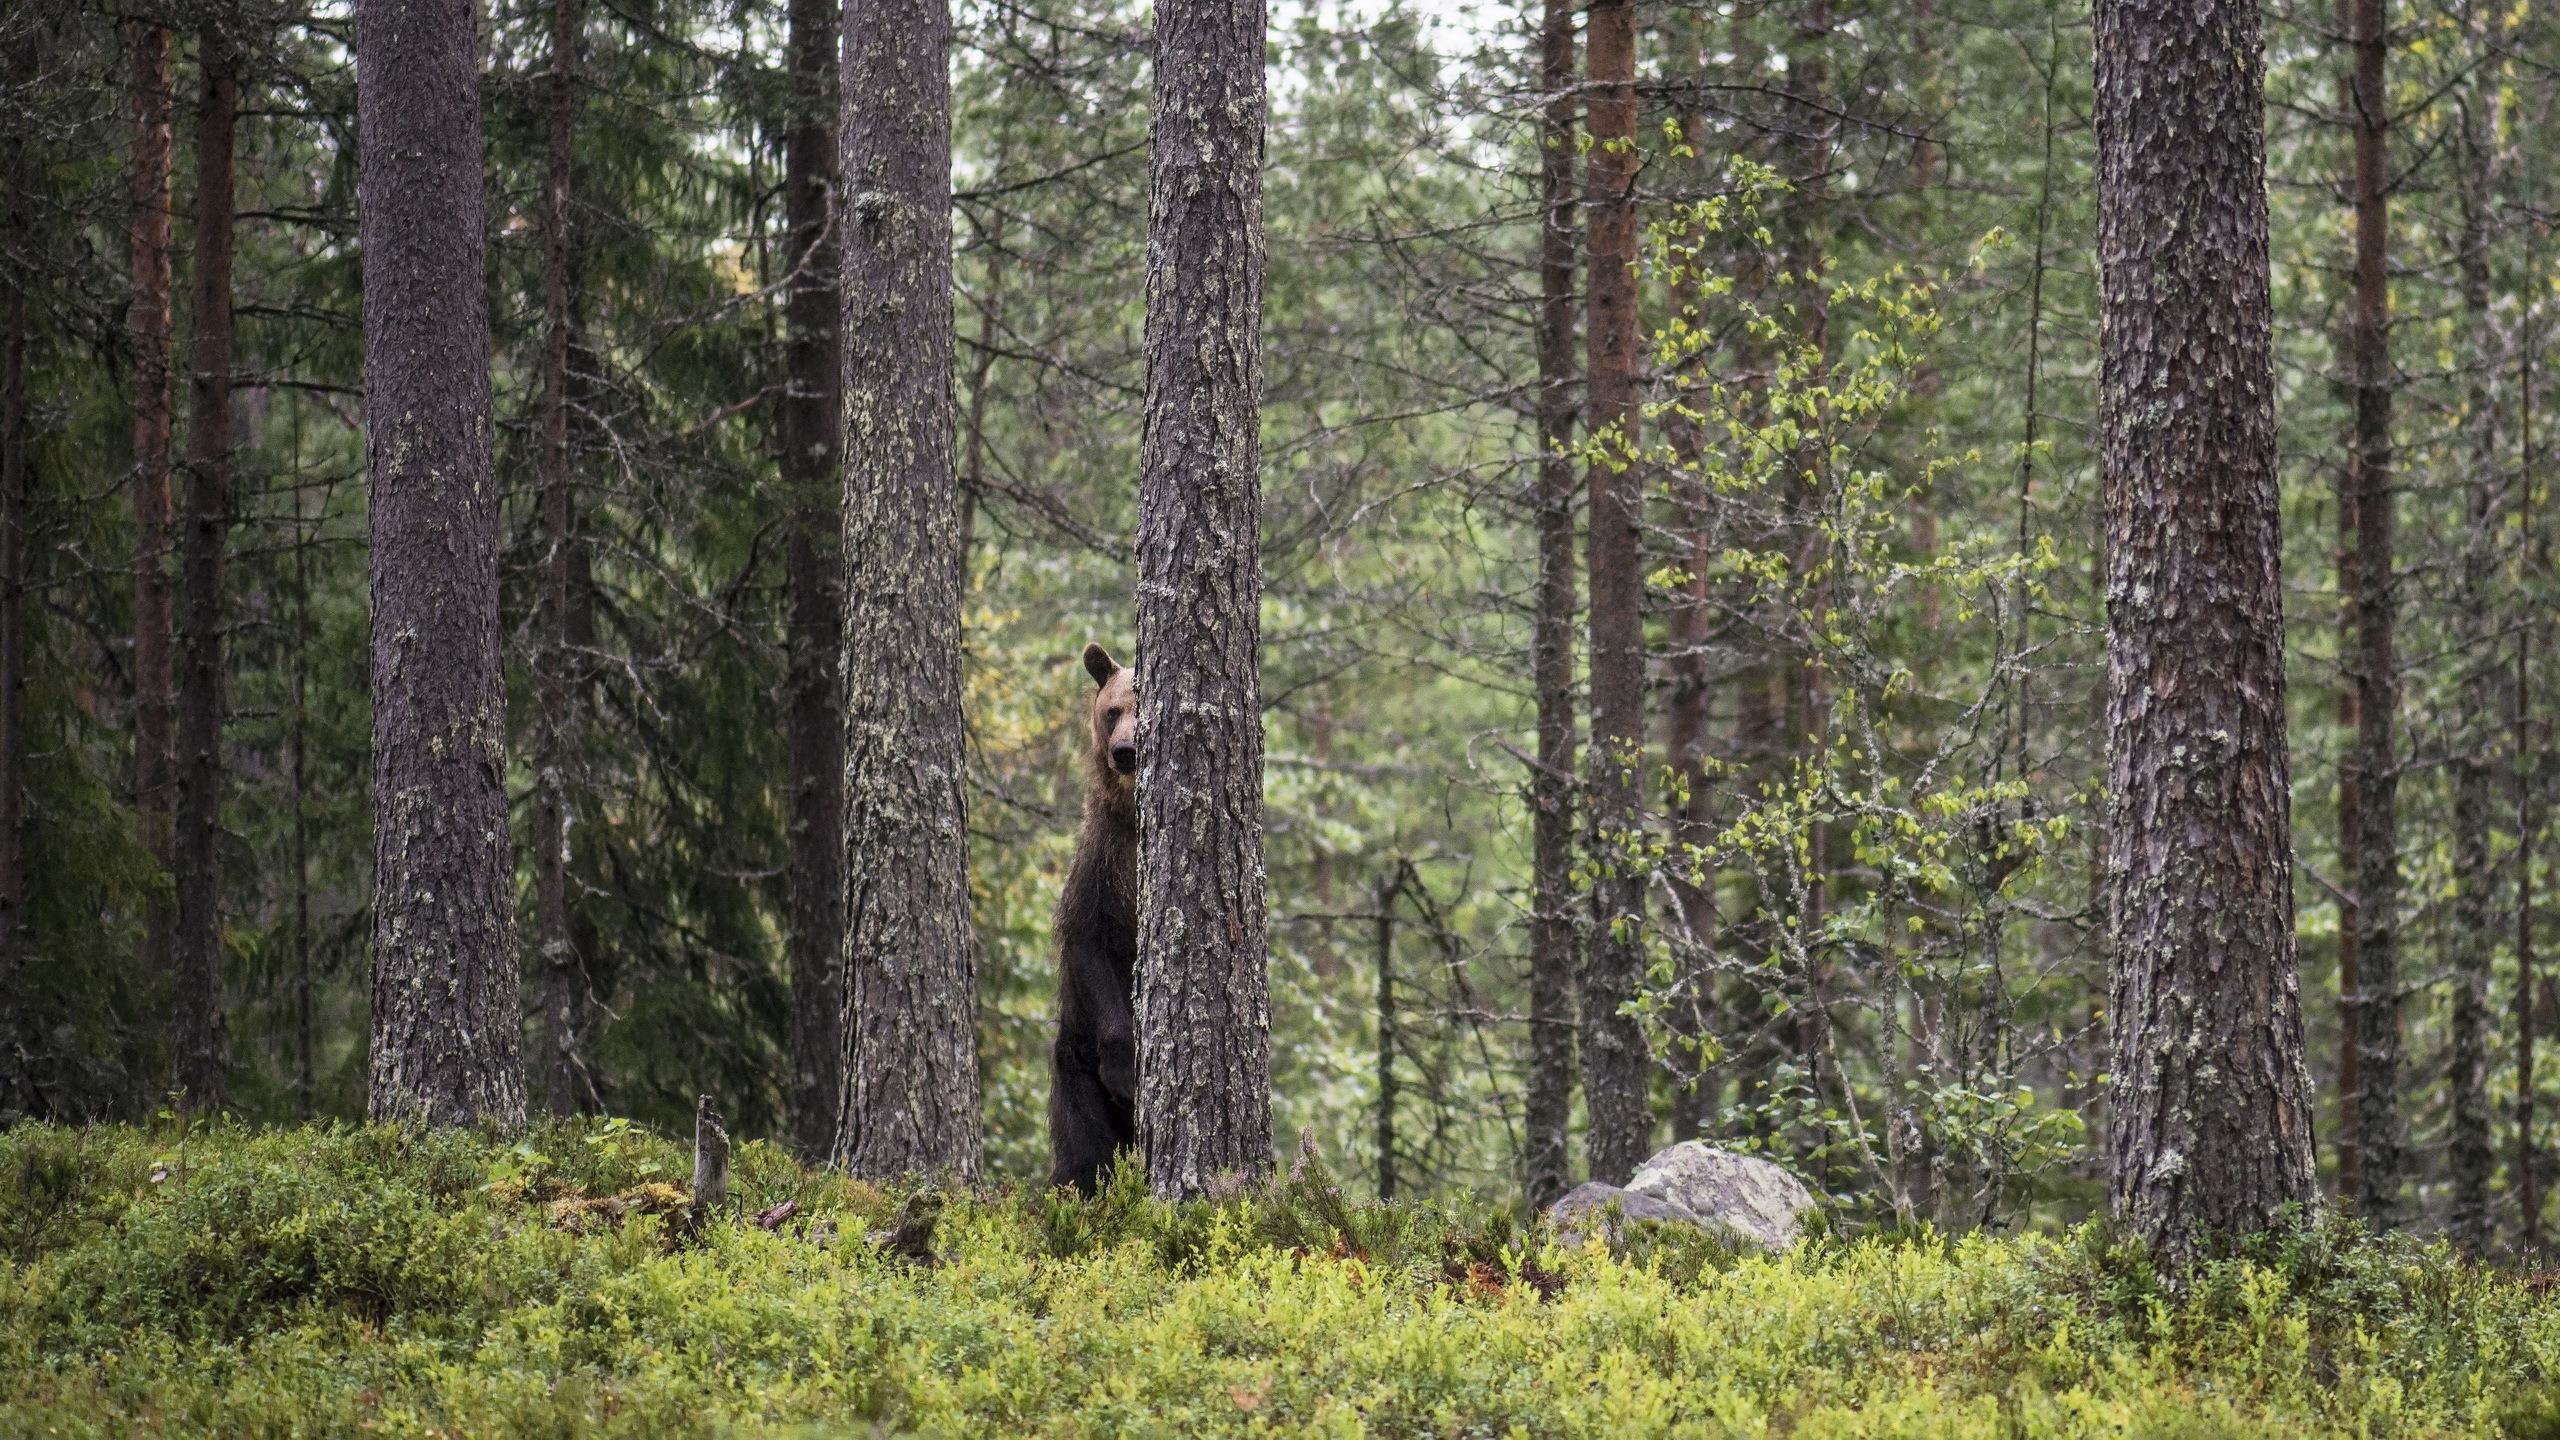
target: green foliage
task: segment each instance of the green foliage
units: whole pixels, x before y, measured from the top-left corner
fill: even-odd
[[[642,1202],[611,1224],[583,1223],[609,1198],[645,1202],[686,1165],[682,1146],[620,1121],[544,1126],[523,1140],[343,1127],[277,1131],[21,1127],[0,1134],[0,1434],[652,1436],[693,1434],[1602,1436],[2550,1435],[2560,1414],[2560,1315],[2523,1286],[2409,1241],[2376,1243],[2338,1226],[2253,1242],[2173,1288],[2138,1254],[2086,1228],[2057,1237],[1814,1237],[1787,1258],[1751,1255],[1644,1226],[1621,1253],[1565,1246],[1499,1211],[1350,1204],[1311,1155],[1287,1178],[1214,1201],[1163,1208],[1126,1168],[1092,1202],[1016,1189],[946,1197],[929,1265],[881,1252],[864,1234],[899,1213],[899,1197],[801,1168],[767,1145],[742,1148],[735,1178],[740,1210],[691,1235]],[[741,1218],[788,1199],[800,1208],[772,1232]]]

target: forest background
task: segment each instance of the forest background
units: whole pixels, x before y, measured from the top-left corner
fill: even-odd
[[[2088,17],[2015,0],[1640,7],[1648,687],[1645,824],[1588,837],[1560,883],[1642,876],[1658,1133],[1701,1134],[1787,1159],[1855,1214],[2001,1226],[2097,1209],[2106,1045],[2097,349]],[[164,170],[167,338],[202,325],[185,278],[202,241],[193,118],[209,36],[238,80],[227,535],[174,624],[219,628],[219,1097],[252,1119],[362,1116],[371,880],[353,74],[344,8],[189,4],[180,15],[14,6],[1,36],[13,431],[30,437],[7,485],[25,772],[0,889],[24,902],[10,926],[28,1112],[65,1121],[144,1116],[172,1103],[166,847],[189,843],[136,766],[155,697],[136,570],[175,572],[138,467],[152,309],[136,305],[151,164]],[[785,481],[787,150],[795,114],[786,17],[769,6],[493,1],[484,16],[510,765],[535,1081],[552,1109],[606,1112],[674,1131],[711,1092],[743,1136],[792,1134],[794,517],[810,500]],[[2362,29],[2355,11],[2268,9],[2271,186],[2299,941],[2325,1174],[2478,1248],[2540,1243],[2554,1158],[2549,925],[2551,19],[2529,4],[2417,3]],[[1380,1192],[1514,1193],[1520,1183],[1538,861],[1540,83],[1533,15],[1474,7],[1282,5],[1272,17],[1264,424],[1264,691],[1277,1126]],[[1030,1],[959,6],[953,59],[965,675],[987,1165],[1037,1176],[1046,1152],[1049,914],[1071,850],[1088,689],[1077,655],[1130,635],[1146,228],[1147,20],[1142,6]],[[545,473],[545,282],[571,285],[569,474]],[[2359,193],[2386,212],[2384,364],[2360,347],[2351,226]],[[555,97],[568,95],[568,243],[546,245]],[[556,804],[569,900],[544,912],[536,830]],[[2362,507],[2380,393],[2390,505]],[[2380,108],[2354,103],[2347,77],[2379,47]]]

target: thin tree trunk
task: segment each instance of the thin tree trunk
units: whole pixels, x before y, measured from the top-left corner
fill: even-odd
[[[1540,85],[1546,99],[1539,132],[1541,161],[1540,304],[1537,321],[1539,454],[1534,488],[1539,564],[1532,632],[1532,678],[1537,708],[1537,763],[1530,780],[1533,856],[1530,976],[1530,1067],[1526,1086],[1523,1170],[1527,1202],[1541,1208],[1562,1197],[1570,1185],[1569,1129],[1574,1069],[1573,983],[1577,960],[1572,909],[1573,787],[1576,748],[1573,647],[1576,603],[1574,498],[1575,474],[1569,453],[1575,421],[1576,248],[1574,153],[1576,61],[1574,0],[1546,0],[1540,34]]]
[[[577,70],[582,11],[580,0],[553,0],[551,18],[543,205],[544,271],[540,520],[543,538],[535,663],[538,702],[535,726],[534,905],[538,983],[534,1079],[548,1113],[567,1116],[577,1108],[584,959],[573,937],[571,858],[574,801],[570,772],[575,765],[585,657],[570,635],[579,569],[572,420],[572,343],[574,160]]]
[[[2115,1054],[2107,1142],[2110,1202],[2119,1222],[2174,1261],[2194,1255],[2205,1232],[2248,1233],[2276,1224],[2285,1207],[2313,1205],[2312,1122],[2293,948],[2280,568],[2259,16],[2253,0],[2208,0],[2200,12],[2173,14],[2136,0],[2098,0],[2095,33],[2102,325],[2101,411],[2108,575],[2109,892]]]
[[[2516,1127],[2513,1162],[2519,1206],[2518,1252],[2535,1257],[2542,1245],[2544,1156],[2536,1139],[2538,1070],[2536,1064],[2538,969],[2536,951],[2535,860],[2542,822],[2536,811],[2537,791],[2547,773],[2548,758],[2533,742],[2533,662],[2535,633],[2548,623],[2546,615],[2519,627],[2515,641],[2514,740],[2517,825],[2515,943],[2517,975],[2511,1004],[2516,1035]],[[2540,461],[2535,439],[2534,368],[2538,339],[2528,308],[2518,346],[2517,423],[2521,474],[2535,475]],[[2534,510],[2532,486],[2528,483],[2519,491],[2520,529],[2534,557],[2530,571],[2548,584],[2551,573],[2548,539]],[[2537,231],[2527,230],[2525,280],[2529,294],[2542,283]]]
[[[227,39],[210,25],[199,37],[202,90],[196,129],[197,162],[187,523],[183,543],[184,610],[178,673],[175,974],[174,1077],[190,1108],[219,1109],[226,1099],[227,1044],[223,989],[221,810],[227,774],[222,742],[224,711],[224,577],[228,529],[232,336],[233,162],[237,83]]]
[[[171,543],[173,454],[171,196],[173,94],[169,27],[148,20],[128,24],[133,132],[130,184],[128,337],[134,351],[131,500],[134,517],[134,796],[139,837],[146,852],[164,872],[171,865],[174,812],[174,610],[168,558]],[[155,887],[143,906],[139,957],[143,975],[158,978],[172,965],[174,909]]]
[[[26,617],[29,442],[27,363],[29,308],[25,285],[0,286],[0,1124],[31,1111],[34,1098],[23,966],[27,922],[23,803],[27,774],[24,697],[28,666]],[[4,141],[6,166],[0,169],[0,252],[33,244],[29,219],[31,175],[23,132]],[[18,90],[37,69],[36,38],[32,28],[7,49],[10,89]]]
[[[2466,410],[2471,450],[2459,581],[2463,663],[2461,741],[2454,772],[2454,913],[2449,942],[2454,1001],[2447,1053],[2452,1116],[2449,1155],[2453,1194],[2450,1230],[2457,1246],[2475,1257],[2485,1253],[2491,1238],[2491,1187],[2495,1162],[2488,1088],[2495,879],[2490,834],[2498,682],[2504,659],[2495,640],[2491,590],[2497,559],[2496,501],[2502,446],[2495,357],[2484,354],[2476,367]],[[2494,81],[2461,98],[2462,228],[2457,267],[2469,334],[2483,342],[2493,333],[2488,221],[2497,86]]]
[[[2378,1229],[2398,1224],[2403,1168],[2400,1139],[2400,1006],[2398,960],[2397,708],[2395,530],[2391,435],[2392,377],[2388,341],[2387,99],[2383,67],[2388,40],[2383,0],[2344,0],[2355,54],[2348,98],[2354,137],[2353,193],[2354,289],[2348,317],[2354,421],[2346,484],[2353,495],[2354,557],[2351,597],[2355,635],[2348,677],[2357,694],[2357,729],[2349,766],[2357,786],[2355,869],[2347,879],[2355,896],[2360,993],[2357,1011],[2360,1089],[2355,1114],[2360,1162],[2359,1213]]]
[[[505,705],[499,623],[499,526],[492,444],[477,37],[471,0],[360,0],[356,17],[363,206],[361,211],[371,538],[374,878],[370,1114],[378,1121],[521,1126],[526,1108],[504,765]]]
[[[2540,760],[2531,749],[2532,625],[2518,630],[2514,706],[2514,748],[2516,753],[2517,823],[2515,945],[2517,972],[2511,1006],[2515,1038],[2516,1125],[2512,1166],[2519,1207],[2518,1251],[2531,1258],[2540,1250],[2543,1206],[2542,1156],[2536,1141],[2537,1110],[2536,1017],[2537,972],[2533,866],[2538,835],[2534,801]]]
[[[844,356],[844,778],[842,837],[846,882],[844,1100],[835,1153],[854,1174],[885,1178],[926,1173],[975,1178],[981,1160],[974,937],[966,868],[960,614],[962,576],[954,453],[949,14],[947,0],[848,0],[844,14],[841,242]]]
[[[1640,325],[1637,294],[1638,230],[1633,184],[1639,166],[1635,86],[1635,15],[1632,0],[1595,0],[1587,12],[1586,54],[1591,142],[1586,164],[1589,217],[1588,429],[1598,451],[1587,468],[1589,519],[1591,740],[1590,779],[1594,920],[1581,983],[1583,1060],[1591,1178],[1621,1184],[1648,1155],[1651,1137],[1650,1060],[1642,1028],[1628,1010],[1644,975],[1640,789],[1646,726],[1643,566],[1639,530],[1644,487],[1633,465],[1639,437]]]
[[[288,769],[290,816],[290,850],[293,868],[291,941],[294,981],[295,1062],[293,1087],[296,1119],[308,1122],[314,1111],[316,1039],[311,944],[311,899],[308,820],[308,662],[311,586],[302,498],[295,493],[294,571],[294,613],[290,657],[291,718],[288,730]],[[297,408],[295,424],[298,451],[299,413]]]
[[[2362,1192],[2361,1109],[2363,1046],[2361,1012],[2363,981],[2360,959],[2361,911],[2353,886],[2360,871],[2361,790],[2352,753],[2340,763],[2336,789],[2337,859],[2341,887],[2337,894],[2336,984],[2339,1034],[2335,1069],[2340,1123],[2335,1148],[2337,1160],[2337,1195],[2342,1206],[2353,1208]],[[2337,542],[2335,561],[2342,633],[2353,634],[2352,596],[2356,591],[2355,496],[2342,473],[2336,499]],[[2350,676],[2343,676],[2337,700],[2336,721],[2352,737],[2361,731],[2359,688]]]
[[[1398,1094],[1395,1064],[1398,1040],[1394,964],[1394,905],[1402,877],[1400,871],[1376,891],[1375,938],[1376,986],[1376,1079],[1375,1140],[1377,1160],[1377,1197],[1381,1202],[1394,1199],[1397,1184],[1396,1165],[1397,1141],[1396,1112]]]
[[[789,15],[794,114],[786,143],[786,257],[792,279],[786,304],[788,392],[782,401],[780,470],[791,505],[786,561],[789,596],[787,781],[790,790],[789,957],[793,1002],[790,1131],[802,1156],[815,1160],[830,1154],[843,1084],[843,744],[840,714],[841,534],[843,493],[837,465],[842,385],[837,253],[830,213],[835,183],[839,11],[835,0],[791,0]]]
[[[1270,1014],[1262,798],[1263,742],[1259,664],[1259,443],[1264,257],[1261,172],[1266,114],[1264,0],[1159,0],[1156,10],[1145,341],[1146,383],[1138,545],[1137,633],[1140,656],[1139,1138],[1154,1193],[1168,1199],[1202,1195],[1219,1176],[1259,1177],[1272,1166]]]

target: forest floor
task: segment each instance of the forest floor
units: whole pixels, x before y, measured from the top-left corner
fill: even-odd
[[[1016,1190],[917,1201],[805,1169],[761,1143],[739,1149],[731,1206],[698,1225],[687,1218],[688,1148],[617,1121],[539,1127],[526,1141],[338,1127],[280,1131],[17,1127],[0,1138],[0,1436],[399,1436],[2049,1436],[2560,1435],[2560,1297],[2407,1242],[2370,1245],[2334,1229],[2267,1243],[2168,1292],[2144,1260],[2087,1230],[2005,1238],[1812,1238],[1786,1258],[1738,1256],[1696,1239],[1648,1231],[1621,1248],[1565,1247],[1485,1210],[1344,1205],[1316,1174],[1218,1204],[1157,1206],[1128,1177],[1090,1204]]]

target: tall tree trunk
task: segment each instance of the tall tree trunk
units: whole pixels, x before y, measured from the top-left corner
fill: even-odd
[[[791,0],[789,11],[793,115],[785,146],[786,255],[791,277],[786,309],[788,390],[781,404],[779,470],[791,504],[786,551],[788,618],[789,954],[793,1012],[790,1126],[798,1152],[814,1161],[830,1154],[843,1084],[843,745],[840,712],[841,535],[843,491],[837,466],[842,385],[837,253],[829,210],[835,189],[839,12],[836,0]]]
[[[1263,730],[1259,666],[1259,443],[1264,257],[1261,174],[1266,113],[1264,0],[1159,0],[1156,11],[1145,344],[1146,386],[1138,545],[1137,631],[1140,657],[1139,1137],[1153,1191],[1165,1199],[1200,1195],[1219,1175],[1260,1176],[1272,1165],[1270,1017],[1262,817]]]
[[[34,1100],[24,981],[26,873],[22,827],[28,751],[24,728],[24,693],[28,669],[26,616],[29,443],[27,363],[29,308],[25,285],[0,286],[0,1124],[31,1111]],[[32,250],[29,141],[22,131],[0,144],[0,258],[23,246]],[[6,59],[10,91],[19,91],[37,70],[36,36],[32,28],[8,46]]]
[[[311,945],[311,899],[308,803],[309,787],[308,651],[310,644],[311,583],[308,556],[309,535],[300,492],[295,492],[293,537],[294,608],[290,654],[291,719],[288,726],[289,846],[293,867],[291,940],[295,1045],[293,1080],[296,1119],[308,1122],[314,1113],[316,1032]],[[300,420],[297,400],[295,427],[298,446]]]
[[[2354,288],[2348,316],[2354,420],[2346,482],[2353,496],[2354,552],[2351,599],[2355,634],[2348,679],[2357,693],[2357,725],[2350,765],[2358,796],[2353,870],[2360,990],[2356,1014],[2360,1085],[2354,1120],[2360,1159],[2359,1212],[2378,1229],[2398,1224],[2403,1167],[2400,1140],[2400,1008],[2397,929],[2399,870],[2396,797],[2395,498],[2391,486],[2392,377],[2388,341],[2386,96],[2383,65],[2388,41],[2383,0],[2344,0],[2355,55],[2348,95],[2353,134]]]
[[[2499,429],[2498,365],[2484,344],[2494,332],[2489,257],[2490,186],[2498,88],[2494,78],[2461,97],[2462,224],[2457,269],[2468,332],[2485,346],[2475,366],[2465,409],[2471,452],[2459,578],[2463,712],[2454,780],[2454,913],[2449,942],[2454,1001],[2447,1053],[2452,1116],[2449,1156],[2453,1193],[2450,1230],[2456,1244],[2474,1257],[2485,1253],[2491,1237],[2491,1187],[2495,1162],[2488,1088],[2495,876],[2490,838],[2494,749],[2497,744],[2498,683],[2505,658],[2497,642],[2491,592],[2498,551],[2496,505],[2502,445]]]
[[[548,1113],[565,1116],[577,1110],[585,975],[573,923],[572,862],[575,797],[570,773],[576,765],[587,656],[573,635],[581,572],[572,437],[573,227],[577,68],[583,7],[579,0],[553,0],[551,16],[543,206],[544,267],[540,521],[543,538],[535,663],[536,674],[534,864],[535,952],[538,966],[535,1083]]]
[[[1575,354],[1577,232],[1574,187],[1576,53],[1574,0],[1545,0],[1540,37],[1540,88],[1547,97],[1540,124],[1540,299],[1536,336],[1540,383],[1537,404],[1538,459],[1534,495],[1539,549],[1531,660],[1537,715],[1537,763],[1531,777],[1533,863],[1530,974],[1530,1061],[1525,1104],[1524,1182],[1529,1204],[1544,1208],[1570,1187],[1569,1133],[1574,1063],[1573,979],[1577,961],[1572,907],[1573,781],[1576,746],[1573,649],[1576,602],[1574,496],[1575,474],[1569,453],[1577,408]]]
[[[2248,1233],[2276,1224],[2283,1206],[2315,1204],[2312,1127],[2293,946],[2283,647],[2262,103],[2263,49],[2255,0],[2209,0],[2193,15],[2131,0],[2098,0],[2095,33],[2102,325],[2101,420],[2107,541],[2109,801],[2108,870],[2115,1053],[2107,1140],[2110,1204],[2121,1223],[2174,1261],[2194,1255],[2203,1232]]]
[[[1397,1114],[1398,1090],[1395,1064],[1398,1045],[1394,961],[1394,908],[1403,874],[1398,870],[1375,894],[1376,1028],[1376,1064],[1375,1141],[1377,1161],[1376,1197],[1384,1203],[1396,1197]]]
[[[2530,1258],[2540,1251],[2543,1209],[2542,1154],[2536,1142],[2538,1069],[2536,1062],[2538,971],[2535,942],[2534,863],[2538,835],[2535,796],[2542,760],[2531,748],[2532,624],[2518,628],[2514,685],[2513,748],[2516,754],[2517,818],[2515,945],[2517,971],[2511,1004],[2515,1043],[2516,1121],[2512,1165],[2519,1209],[2518,1252]]]
[[[954,450],[949,0],[846,0],[841,141],[844,376],[844,683],[845,1083],[836,1154],[858,1176],[941,1174],[974,1179],[981,1161],[974,936],[966,870],[960,616],[962,576]]]
[[[2361,910],[2354,887],[2360,870],[2361,789],[2352,752],[2360,728],[2360,690],[2351,675],[2343,675],[2336,701],[2336,722],[2350,734],[2350,754],[2341,761],[2336,788],[2338,870],[2336,964],[2338,1047],[2335,1065],[2340,1126],[2334,1146],[2337,1162],[2337,1194],[2342,1207],[2355,1207],[2363,1187],[2360,1110],[2363,1085]],[[2354,489],[2342,471],[2337,489],[2335,566],[2342,633],[2353,635],[2357,529]]]
[[[165,871],[171,865],[174,806],[174,652],[173,599],[168,563],[171,538],[173,452],[171,198],[173,93],[168,26],[138,19],[128,25],[133,136],[130,181],[128,337],[134,352],[131,498],[135,521],[133,792],[140,839],[147,854]],[[173,909],[155,888],[143,909],[139,957],[144,976],[159,977],[171,966]]]
[[[1598,451],[1588,466],[1591,684],[1590,805],[1595,867],[1594,920],[1581,983],[1583,1068],[1589,1123],[1587,1146],[1592,1179],[1622,1184],[1650,1152],[1650,1059],[1642,1028],[1626,1009],[1635,999],[1644,974],[1640,788],[1645,736],[1644,570],[1639,536],[1644,486],[1633,464],[1639,437],[1640,326],[1637,295],[1638,229],[1633,185],[1638,168],[1634,0],[1594,0],[1587,13],[1589,269],[1588,290],[1588,430]]]
[[[226,1099],[227,1042],[223,990],[221,811],[227,775],[224,753],[224,576],[228,531],[232,332],[232,237],[234,126],[238,92],[232,54],[218,24],[209,24],[198,38],[203,87],[197,116],[196,231],[191,300],[193,314],[187,515],[182,554],[184,604],[178,675],[174,1051],[174,1077],[190,1108],[219,1109]]]
[[[526,1108],[504,763],[505,703],[499,629],[499,526],[492,444],[477,37],[471,0],[359,0],[355,23],[360,112],[367,437],[371,540],[374,874],[370,1112],[377,1121],[522,1125]]]
[[[2538,792],[2549,774],[2548,729],[2542,746],[2534,745],[2533,684],[2536,634],[2548,627],[2548,614],[2531,618],[2517,630],[2513,703],[2517,835],[2515,925],[2516,978],[2511,1003],[2515,1040],[2516,1125],[2512,1166],[2519,1205],[2518,1251],[2527,1258],[2537,1255],[2542,1244],[2545,1156],[2537,1142],[2537,1043],[2539,994],[2535,860],[2542,821],[2537,811]],[[2539,473],[2533,402],[2537,337],[2528,308],[2518,346],[2517,427],[2521,475]],[[2533,558],[2528,574],[2538,575],[2547,586],[2552,576],[2547,532],[2535,510],[2529,483],[2519,491],[2522,536]],[[2542,284],[2538,232],[2529,229],[2526,236],[2525,290],[2534,294]]]

